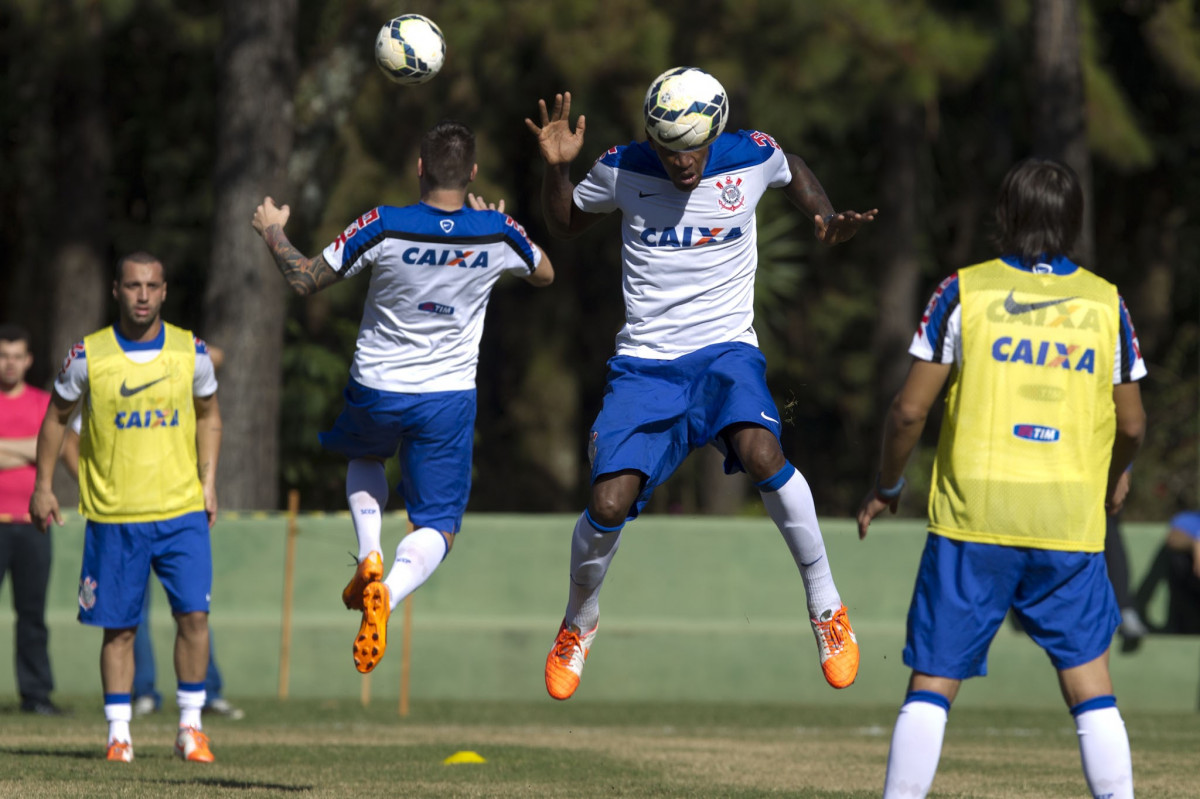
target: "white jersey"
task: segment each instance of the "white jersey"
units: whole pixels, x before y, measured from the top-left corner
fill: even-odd
[[[54,392],[67,401],[73,402],[85,396],[89,385],[86,352],[83,341],[78,341],[66,357],[53,385]],[[194,337],[196,361],[193,376],[193,396],[204,398],[212,396],[218,389],[214,366],[206,344],[203,340]],[[134,342],[122,337],[118,327],[114,325],[115,338],[127,357],[134,363],[148,363],[157,358],[162,349],[165,339],[165,328],[161,328],[155,339],[147,342]],[[78,423],[74,423],[74,430],[79,431]],[[75,413],[78,420],[79,409]]]
[[[574,202],[582,211],[596,213],[622,212],[622,257],[626,323],[616,338],[616,354],[670,360],[716,343],[742,342],[758,346],[753,324],[754,284],[757,262],[755,208],[767,189],[785,186],[793,179],[784,153],[770,136],[753,130],[721,134],[711,145],[701,181],[690,193],[675,188],[650,143],[643,142],[612,148],[599,158],[574,191]]]
[[[536,270],[542,254],[516,222],[504,213],[463,208],[450,213],[422,203],[403,207],[379,206],[358,219],[322,252],[326,262],[343,277],[351,276],[366,268],[373,267],[351,371],[352,379],[369,388],[399,393],[421,393],[473,389],[487,303],[494,284],[506,270],[527,276]]]

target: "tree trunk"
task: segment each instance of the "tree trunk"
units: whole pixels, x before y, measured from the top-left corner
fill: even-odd
[[[921,300],[919,296],[920,268],[917,243],[919,193],[919,165],[924,159],[921,109],[908,105],[888,108],[884,119],[880,214],[876,233],[882,254],[878,279],[878,313],[872,341],[873,362],[877,364],[875,404],[876,412],[869,418],[880,419],[904,381],[910,363],[906,353],[915,329]]]
[[[111,301],[111,273],[108,263],[109,238],[106,193],[112,158],[111,136],[105,109],[104,34],[103,17],[98,3],[93,0],[77,11],[60,2],[54,8],[58,21],[73,30],[76,46],[56,58],[53,100],[54,160],[54,194],[56,208],[67,212],[53,214],[57,221],[47,271],[49,294],[47,345],[55,366],[75,343],[104,324]],[[60,469],[54,485],[64,508],[77,503],[78,485]]]
[[[1078,0],[1041,0],[1032,3],[1033,71],[1031,93],[1033,100],[1033,147],[1035,156],[1055,159],[1067,164],[1077,173],[1082,186],[1085,202],[1083,226],[1076,253],[1080,261],[1090,269],[1096,269],[1096,264],[1091,164],[1087,138],[1086,109],[1082,69]]]
[[[49,350],[54,358],[62,358],[74,343],[103,324],[111,299],[111,279],[107,265],[109,242],[107,219],[106,190],[111,164],[111,137],[105,113],[103,49],[103,19],[97,2],[88,2],[77,19],[69,8],[57,8],[64,23],[78,27],[78,47],[60,55],[57,62],[54,98],[55,162],[55,192],[57,209],[70,209],[58,215],[49,268],[51,283]]]
[[[219,377],[224,437],[218,474],[218,495],[223,508],[273,508],[277,506],[278,429],[286,289],[261,241],[250,225],[251,214],[264,195],[287,196],[286,169],[292,146],[297,0],[259,0],[253,3],[225,0],[223,7],[223,37],[218,70],[218,118],[214,194],[214,225],[211,268],[205,299],[204,337],[225,350],[225,362]]]

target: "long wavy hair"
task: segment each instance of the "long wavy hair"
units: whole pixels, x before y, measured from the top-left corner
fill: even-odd
[[[1018,256],[1023,263],[1031,264],[1041,260],[1047,261],[1057,256],[1071,257],[1082,228],[1084,201],[1081,185],[1074,171],[1064,164],[1053,160],[1029,158],[1013,166],[1003,180],[994,212],[998,227],[997,242],[1003,254]]]

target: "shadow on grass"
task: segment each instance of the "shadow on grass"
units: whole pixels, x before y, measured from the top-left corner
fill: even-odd
[[[145,780],[145,782],[172,785],[200,785],[209,787],[239,790],[255,790],[264,789],[285,792],[308,792],[314,790],[314,785],[287,785],[274,783],[215,778],[169,779]]]
[[[105,751],[92,749],[71,751],[60,748],[46,749],[0,747],[0,754],[20,756],[66,757],[83,760],[104,759]]]
[[[213,777],[195,777],[176,779],[142,779],[136,781],[151,784],[158,784],[178,786],[194,785],[217,788],[237,790],[268,790],[299,793],[315,790],[313,785],[291,785],[268,782],[239,780]],[[0,747],[0,755],[11,755],[19,757],[36,757],[69,758],[80,760],[102,760],[106,757],[104,751],[90,748],[75,750],[64,749]]]

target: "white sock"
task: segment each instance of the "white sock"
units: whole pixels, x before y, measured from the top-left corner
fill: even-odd
[[[1084,774],[1092,796],[1116,799],[1131,799],[1134,795],[1130,747],[1127,731],[1116,705],[1080,712],[1075,716],[1075,720]]]
[[[806,593],[808,611],[812,619],[821,619],[827,610],[831,614],[840,608],[842,602],[833,579],[810,488],[805,478],[788,462],[777,475],[758,485],[766,509],[783,536],[801,574]]]
[[[600,529],[592,521],[586,510],[578,519],[572,536],[571,566],[569,596],[564,618],[568,625],[574,625],[583,633],[589,632],[597,626],[599,614],[598,596],[608,569],[618,548],[623,525],[614,529]]]
[[[384,464],[370,459],[354,459],[348,463],[346,486],[347,499],[358,543],[358,557],[360,561],[373,551],[382,553],[381,540],[382,513],[387,504],[389,494]]]
[[[185,690],[181,688],[176,691],[176,698],[180,713],[179,727],[191,727],[197,729],[202,729],[202,709],[206,700],[206,691],[202,688],[198,690]]]
[[[894,729],[888,758],[883,799],[922,799],[930,790],[939,762],[948,715],[946,708],[938,704],[911,698],[901,707]]]
[[[447,542],[440,532],[424,526],[414,531],[403,538],[397,548],[393,565],[384,581],[390,592],[390,603],[392,609],[427,580],[440,564],[448,552]]]
[[[106,719],[108,723],[108,734],[107,743],[111,745],[114,741],[131,742],[130,723],[132,716],[132,705],[128,700],[123,703],[105,704],[104,709]]]

